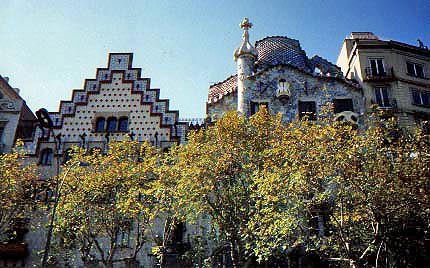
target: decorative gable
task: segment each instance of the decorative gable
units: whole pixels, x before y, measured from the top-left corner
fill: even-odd
[[[179,112],[169,110],[169,100],[159,98],[160,89],[150,89],[150,78],[141,78],[141,69],[132,67],[133,53],[110,53],[107,68],[97,68],[96,79],[85,79],[84,88],[73,90],[71,101],[60,101],[59,112],[49,112],[54,124],[54,133],[60,139],[62,151],[73,145],[78,145],[88,148],[96,147],[104,148],[109,140],[136,139],[140,141],[149,141],[158,147],[169,147],[172,143],[185,143],[186,123],[179,123]],[[35,140],[32,145],[34,154],[42,147],[51,146],[54,141],[53,134],[46,140],[46,131],[38,128],[35,134]]]

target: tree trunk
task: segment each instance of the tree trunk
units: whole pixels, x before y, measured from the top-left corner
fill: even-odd
[[[233,237],[230,242],[230,247],[231,247],[230,251],[232,262],[232,268],[243,268],[244,262],[244,255],[243,248],[238,241],[238,239],[236,239]]]

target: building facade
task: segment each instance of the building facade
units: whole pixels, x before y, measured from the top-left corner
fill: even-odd
[[[33,123],[35,119],[34,115],[26,104],[26,103],[19,94],[19,89],[12,87],[9,83],[9,78],[0,76],[0,153],[6,152],[10,152],[14,144],[17,139],[28,140],[32,138],[33,127]]]
[[[160,98],[160,90],[150,88],[150,78],[141,78],[141,69],[132,67],[133,53],[110,53],[107,68],[98,68],[94,79],[85,79],[84,88],[73,90],[71,100],[61,101],[57,112],[48,112],[53,124],[52,129],[46,129],[37,124],[34,133],[34,138],[25,144],[34,160],[39,164],[46,178],[52,177],[57,169],[57,164],[61,165],[68,157],[68,151],[74,146],[78,146],[88,150],[98,149],[103,152],[107,150],[108,141],[131,139],[141,141],[148,141],[158,148],[167,148],[176,143],[185,143],[187,124],[179,122],[179,111],[169,110],[169,100]]]
[[[350,36],[344,40],[342,47],[337,60],[337,64],[347,78],[355,80],[362,86],[366,99],[366,105],[368,112],[373,104],[389,115],[394,115],[398,118],[400,126],[407,128],[411,128],[415,126],[419,126],[430,119],[430,50],[419,41],[419,46],[415,46],[391,40],[382,40],[374,34],[370,32],[352,32]]]
[[[47,129],[36,123],[33,138],[25,143],[31,160],[37,163],[42,176],[39,183],[43,184],[57,174],[63,165],[69,158],[69,153],[72,147],[78,146],[89,151],[96,150],[103,152],[107,152],[109,141],[134,140],[142,142],[147,141],[157,148],[163,150],[175,144],[184,143],[189,123],[179,121],[179,111],[169,110],[169,99],[160,99],[160,90],[151,88],[150,79],[141,77],[141,69],[132,67],[133,53],[111,53],[108,57],[108,63],[106,68],[98,68],[95,78],[85,80],[83,89],[74,89],[70,100],[60,102],[59,110],[55,112],[47,112],[52,120],[53,128]],[[43,251],[47,236],[45,227],[50,211],[34,211],[31,221],[33,225],[40,225],[41,228],[36,228],[25,236],[30,254],[21,267],[32,267],[36,263],[40,262],[41,256],[35,253]],[[152,267],[156,259],[150,252],[154,241],[149,239],[137,256],[138,265],[132,267]],[[82,263],[77,251],[71,263],[72,267],[81,267]],[[156,224],[154,234],[162,234],[163,224]],[[40,199],[46,198],[45,193],[41,193]],[[185,230],[181,235],[181,239],[185,239]]]
[[[352,81],[344,78],[340,68],[319,56],[307,57],[298,40],[280,36],[267,37],[254,43],[255,47],[250,43],[248,30],[252,25],[246,17],[240,26],[244,30],[242,43],[234,52],[234,59],[237,65],[237,73],[220,82],[210,86],[208,95],[207,108],[207,116],[214,121],[228,111],[237,111],[246,116],[252,116],[261,106],[265,106],[271,114],[282,113],[284,121],[290,121],[297,117],[306,117],[315,121],[322,112],[325,105],[332,103],[338,120],[347,120],[354,124],[358,123],[360,115],[363,111],[364,100],[360,86]]]

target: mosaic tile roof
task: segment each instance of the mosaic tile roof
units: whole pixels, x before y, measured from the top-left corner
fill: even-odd
[[[223,96],[233,92],[237,90],[237,74],[229,77],[223,81],[220,82],[212,85],[209,88],[208,99],[208,103],[215,102],[223,97]]]
[[[311,58],[307,57],[306,52],[302,49],[298,40],[293,39],[283,36],[270,36],[255,42],[255,47],[258,53],[257,60],[255,63],[255,70],[254,74],[275,66],[286,65],[294,67],[308,74],[313,74],[315,68],[320,69],[322,77],[328,77],[344,79],[343,75],[339,67],[325,59],[316,55]],[[208,98],[208,103],[213,103],[219,101],[224,96],[237,90],[237,74],[229,77],[223,81],[217,83],[209,87]]]
[[[263,39],[256,42],[255,46],[258,52],[258,58],[256,63],[258,67],[264,67],[267,65],[288,64],[297,67],[305,69],[310,69],[308,65],[308,59],[304,50],[301,49],[299,41],[285,37],[279,36],[275,36],[271,37],[267,37]]]

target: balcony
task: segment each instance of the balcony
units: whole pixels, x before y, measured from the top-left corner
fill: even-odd
[[[373,71],[371,67],[366,67],[365,70],[365,74],[364,81],[394,81],[395,79],[393,68],[394,67],[390,67],[383,71],[378,71],[374,70]]]

